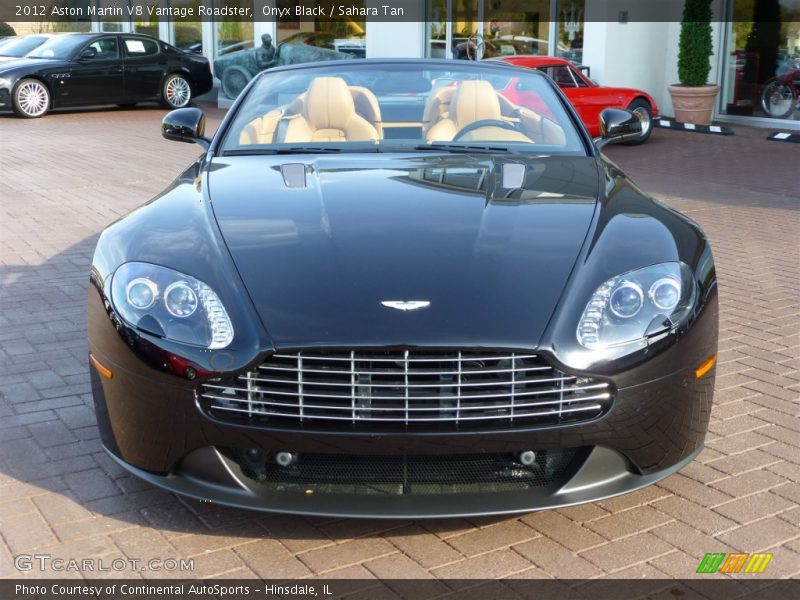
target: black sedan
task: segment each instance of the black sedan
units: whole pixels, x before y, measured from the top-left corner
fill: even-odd
[[[247,508],[319,515],[418,517],[517,512],[576,504],[629,492],[665,478],[693,460],[703,447],[712,404],[718,331],[717,279],[709,243],[696,223],[646,195],[601,154],[563,94],[544,74],[501,64],[413,60],[355,60],[344,66],[328,62],[273,69],[257,76],[235,103],[213,139],[204,138],[204,117],[196,107],[172,111],[163,121],[164,138],[201,144],[205,152],[160,196],[107,228],[99,238],[90,274],[88,333],[94,399],[102,443],[118,464],[155,485],[199,499]],[[606,109],[601,144],[635,139],[642,127],[629,111]],[[513,78],[536,100],[536,109],[504,97]]]
[[[31,118],[45,115],[50,109],[71,106],[117,104],[128,106],[140,102],[156,100],[171,108],[185,107],[196,96],[211,90],[213,81],[208,60],[203,57],[181,51],[170,45],[149,36],[134,34],[100,33],[96,34],[68,34],[52,37],[22,58],[0,62],[0,109],[12,109],[18,115]]]

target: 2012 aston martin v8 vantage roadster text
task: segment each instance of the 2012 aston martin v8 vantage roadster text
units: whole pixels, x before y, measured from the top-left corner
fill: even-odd
[[[204,117],[197,107],[174,110],[163,121],[164,138],[201,144],[205,152],[157,198],[105,229],[98,242],[90,275],[88,334],[94,396],[103,445],[120,465],[155,485],[193,497],[246,508],[318,515],[418,517],[519,512],[574,504],[617,495],[654,483],[689,463],[702,449],[713,397],[718,323],[716,276],[710,246],[697,224],[645,194],[598,151],[598,146],[641,136],[640,120],[625,110],[609,109],[601,114],[602,139],[595,144],[557,86],[544,74],[507,65],[429,60],[357,60],[276,68],[256,77],[237,100],[212,140],[204,137]],[[535,105],[514,103],[504,94],[513,78]]]

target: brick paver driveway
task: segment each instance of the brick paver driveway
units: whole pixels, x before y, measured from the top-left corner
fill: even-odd
[[[766,131],[737,127],[738,135],[726,138],[658,130],[644,147],[612,147],[607,152],[644,187],[701,223],[713,242],[720,280],[721,334],[716,400],[706,451],[686,469],[652,488],[605,502],[515,517],[417,521],[342,520],[258,514],[180,499],[146,485],[115,466],[102,451],[94,421],[87,369],[84,314],[89,262],[99,230],[157,192],[198,153],[198,147],[161,140],[158,126],[164,111],[147,109],[55,114],[33,122],[0,116],[1,195],[0,227],[0,576],[17,576],[11,557],[23,553],[50,554],[53,558],[122,557],[141,559],[194,557],[195,571],[181,576],[346,577],[691,577],[704,552],[771,551],[775,555],[767,570],[774,577],[800,574],[800,370],[800,192],[797,186],[800,146],[766,141]],[[211,130],[219,123],[220,111],[209,110]],[[140,578],[159,574],[124,571]]]

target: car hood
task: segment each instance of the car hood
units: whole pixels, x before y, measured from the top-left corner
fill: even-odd
[[[511,347],[536,347],[552,315],[592,221],[599,189],[596,159],[587,157],[499,158],[467,155],[419,155],[352,154],[333,157],[249,156],[214,158],[210,166],[209,187],[213,210],[226,243],[255,306],[275,345],[286,347],[314,345],[341,346],[412,345]],[[287,187],[292,163],[305,165],[305,186]],[[411,301],[431,304],[409,311],[383,306],[384,301]]]

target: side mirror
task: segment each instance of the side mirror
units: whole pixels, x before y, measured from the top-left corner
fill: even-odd
[[[598,146],[601,147],[610,143],[617,143],[635,140],[642,135],[642,128],[641,121],[632,112],[623,109],[607,108],[600,113],[599,121],[601,136]]]
[[[96,57],[97,56],[97,52],[95,48],[86,48],[80,53],[79,58],[82,59],[92,59]]]
[[[201,110],[193,107],[174,110],[168,113],[162,121],[162,136],[166,139],[173,141],[178,141],[188,143],[197,143],[207,150],[210,145],[210,140],[204,136],[205,124],[205,116]]]

